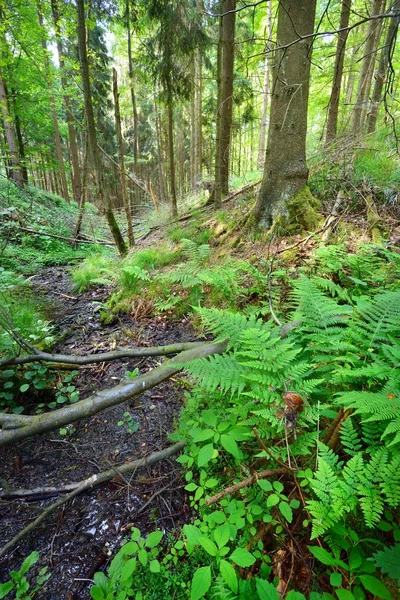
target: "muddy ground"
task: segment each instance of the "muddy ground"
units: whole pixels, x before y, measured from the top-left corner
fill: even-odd
[[[177,463],[172,459],[128,476],[125,481],[117,478],[79,496],[49,517],[0,562],[0,582],[6,581],[10,570],[19,568],[24,558],[34,550],[40,551],[40,561],[32,570],[32,575],[47,564],[52,576],[35,598],[39,600],[80,600],[89,598],[90,581],[96,571],[106,569],[109,560],[126,538],[132,525],[139,527],[143,533],[156,529],[168,530],[182,525],[188,517],[189,509]],[[134,399],[74,425],[76,430],[66,437],[56,431],[20,442],[12,446],[0,449],[0,470],[12,488],[34,488],[42,486],[58,486],[83,479],[93,474],[169,446],[168,433],[172,431],[182,402],[183,392],[176,382],[170,380]],[[152,346],[195,340],[190,324],[149,318],[138,321],[127,315],[121,316],[115,324],[104,326],[100,324],[100,307],[110,293],[105,287],[79,295],[72,293],[67,268],[52,267],[41,272],[31,280],[37,292],[51,301],[52,318],[63,341],[52,349],[61,353],[85,354],[109,351],[117,346]],[[141,374],[155,367],[163,359],[148,358],[144,359],[127,359],[80,368],[76,384],[82,400],[94,390],[111,387],[137,366]],[[0,501],[0,547],[7,542],[40,513],[43,508],[55,501],[55,497],[44,500],[24,501]],[[127,410],[138,428],[134,433],[128,432],[126,427],[117,425]]]

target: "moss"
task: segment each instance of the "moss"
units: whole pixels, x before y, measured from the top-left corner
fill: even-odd
[[[100,323],[103,325],[109,325],[113,324],[117,322],[117,318],[116,315],[104,310],[100,310]]]
[[[386,237],[388,233],[387,229],[383,221],[380,217],[377,211],[372,195],[368,195],[365,200],[367,205],[367,216],[368,230],[371,236],[372,242],[379,245],[382,244],[382,237]]]
[[[273,227],[274,233],[280,236],[285,235],[292,235],[306,231],[313,231],[317,229],[320,221],[320,217],[317,211],[320,209],[320,201],[313,196],[310,191],[308,186],[304,186],[289,199],[286,203],[287,215],[281,215],[276,218]]]

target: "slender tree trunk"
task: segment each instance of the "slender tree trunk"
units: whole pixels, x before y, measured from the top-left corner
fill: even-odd
[[[130,5],[129,0],[126,0],[125,6],[126,16],[126,21],[128,41],[128,54],[129,76],[129,83],[130,87],[132,108],[134,123],[134,157],[135,173],[137,176],[137,163],[140,150],[139,141],[139,125],[137,107],[134,86],[134,74],[132,52],[131,27],[130,18]]]
[[[77,0],[76,4],[77,10],[78,36],[78,42],[79,54],[82,78],[87,126],[87,132],[89,139],[95,173],[96,183],[99,202],[101,207],[104,211],[110,230],[120,255],[124,256],[127,251],[126,245],[121,234],[119,227],[114,215],[109,198],[106,198],[105,192],[101,159],[97,143],[97,139],[90,86],[90,80],[87,53],[85,25],[85,19],[84,0]]]
[[[345,30],[338,33],[334,72],[331,95],[330,99],[327,123],[326,139],[325,142],[327,146],[336,138],[338,121],[339,106],[345,51],[348,34],[348,30]],[[340,19],[340,30],[348,27],[350,15],[351,4],[351,0],[342,0],[341,14]]]
[[[158,165],[159,193],[159,195],[164,202],[167,196],[166,192],[166,188],[164,175],[163,168],[163,154],[162,149],[161,128],[159,114],[157,105],[155,104],[154,108],[155,110],[155,119],[156,133],[157,143]]]
[[[267,118],[269,98],[270,64],[271,39],[272,37],[272,0],[270,0],[267,5],[267,38],[266,51],[264,61],[263,97],[263,102],[260,135],[260,141],[258,157],[258,168],[262,169],[264,165],[266,145]]]
[[[191,139],[190,152],[190,171],[191,187],[193,191],[196,187],[196,144],[197,143],[196,136],[197,135],[196,128],[196,88],[194,94],[191,100],[190,111]],[[195,82],[195,62],[193,68],[193,77]]]
[[[221,116],[220,129],[221,127],[220,140],[221,145],[220,152],[220,190],[222,196],[226,196],[229,192],[230,152],[232,133],[233,93],[235,38],[235,21],[236,15],[235,10],[236,4],[236,0],[223,0],[222,5],[224,16],[222,17],[223,23],[222,33],[223,41],[222,76],[221,99]]]
[[[6,91],[6,86],[0,70],[0,106],[3,120],[3,124],[10,162],[10,168],[6,170],[10,178],[18,185],[22,188],[24,183],[23,179],[23,175],[20,163],[18,148],[15,139],[12,120],[10,115]]]
[[[278,12],[277,47],[288,47],[276,52],[273,68],[273,82],[270,118],[263,182],[253,216],[255,224],[269,228],[277,217],[289,217],[290,202],[300,191],[304,190],[304,205],[299,209],[299,213],[303,210],[308,213],[308,194],[306,194],[308,177],[306,158],[307,113],[309,91],[312,39],[304,39],[291,44],[301,36],[307,36],[313,32],[316,4],[316,0],[280,0]],[[302,225],[303,214],[297,214],[298,222]]]
[[[15,129],[18,145],[18,149],[21,166],[23,181],[24,185],[28,185],[28,170],[26,165],[25,154],[25,149],[22,134],[16,98],[16,91],[11,89],[11,95],[13,103],[14,119]]]
[[[68,91],[68,87],[65,72],[65,65],[60,25],[60,15],[57,0],[51,0],[51,6],[56,38],[57,50],[61,75],[61,84],[63,92],[63,98],[66,114],[66,118],[68,130],[72,167],[72,186],[74,199],[80,208],[82,191],[81,186],[81,177],[78,152],[75,129],[74,122],[74,117],[71,108],[70,95]]]
[[[113,90],[117,138],[119,162],[120,177],[122,198],[126,216],[129,245],[131,247],[135,245],[132,223],[131,211],[127,194],[126,177],[124,158],[123,139],[122,134],[119,99],[117,75],[117,71],[113,68]]]
[[[381,51],[378,63],[378,68],[375,77],[375,81],[368,115],[367,116],[367,132],[371,133],[375,131],[379,107],[382,97],[382,92],[386,76],[389,61],[394,48],[395,40],[399,25],[400,9],[400,0],[396,0],[396,1],[392,9],[394,15],[390,20],[386,35],[385,44]]]
[[[195,182],[202,182],[202,164],[203,160],[202,156],[203,152],[202,147],[203,143],[202,136],[202,93],[203,83],[202,70],[203,54],[202,50],[199,46],[195,51],[194,60],[194,80],[195,86],[194,109],[194,168],[195,172],[194,174]],[[204,11],[203,0],[196,0],[196,9],[199,14],[202,15]]]
[[[86,135],[85,150],[83,168],[83,174],[81,192],[79,209],[77,221],[75,228],[74,237],[77,240],[80,233],[82,225],[83,218],[85,210],[85,206],[87,195],[88,174],[89,168],[89,139]]]
[[[217,96],[216,119],[216,131],[215,154],[215,172],[213,193],[211,199],[218,208],[221,204],[221,134],[221,120],[222,108],[221,104],[222,92],[222,68],[223,46],[223,20],[220,16],[219,23],[219,34],[217,50]],[[223,0],[220,0],[219,9],[221,15],[223,10]]]
[[[173,108],[171,103],[169,102],[167,107],[168,117],[168,139],[169,157],[170,179],[171,201],[171,211],[173,216],[177,216],[178,212],[177,207],[176,184],[175,177],[175,166],[174,149],[173,126]]]
[[[372,80],[373,66],[376,59],[376,50],[378,45],[382,23],[381,19],[369,20],[366,42],[364,48],[364,56],[361,65],[359,81],[356,98],[351,124],[351,133],[354,137],[360,135],[362,132]],[[371,11],[371,16],[380,14],[385,3],[385,0],[372,0]]]

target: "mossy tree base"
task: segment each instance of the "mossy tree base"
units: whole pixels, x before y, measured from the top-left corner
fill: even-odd
[[[320,216],[317,211],[321,208],[320,201],[313,196],[310,191],[308,186],[304,186],[289,199],[286,202],[286,214],[279,215],[274,220],[272,227],[273,232],[280,237],[287,235],[293,235],[305,232],[310,232],[317,229],[320,221]]]

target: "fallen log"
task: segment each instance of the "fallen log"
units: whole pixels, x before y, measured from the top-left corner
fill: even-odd
[[[146,457],[127,463],[115,467],[92,476],[80,482],[73,484],[74,488],[70,493],[60,498],[55,502],[46,508],[35,520],[22,530],[12,539],[0,549],[0,557],[4,556],[7,552],[29,533],[39,525],[45,518],[51,514],[58,508],[75,497],[79,494],[92,488],[121,474],[123,474],[157,463],[178,453],[185,446],[185,442],[181,441],[161,451],[155,452]]]
[[[163,365],[145,374],[132,379],[125,380],[115,387],[97,392],[87,398],[69,406],[65,406],[52,412],[35,415],[20,415],[0,413],[0,446],[8,445],[31,436],[41,434],[94,415],[110,407],[117,405],[154,387],[182,370],[182,363],[216,354],[225,352],[227,345],[227,340],[217,343],[203,344],[181,353]]]
[[[18,229],[25,232],[35,235],[38,235],[63,240],[71,243],[78,244],[89,244],[102,245],[115,246],[114,242],[110,242],[103,240],[92,240],[71,238],[54,234],[49,233],[47,232],[39,231],[29,228],[20,226]]]
[[[124,358],[162,356],[173,354],[200,347],[199,343],[195,342],[188,342],[186,343],[180,343],[163,346],[136,348],[119,348],[117,351],[86,355],[74,355],[52,354],[35,349],[33,354],[7,358],[0,360],[0,368],[7,366],[20,365],[28,363],[41,361],[75,365],[84,365],[110,361]]]

